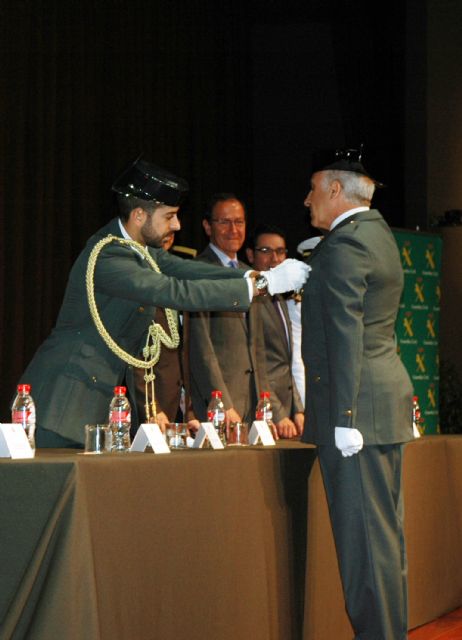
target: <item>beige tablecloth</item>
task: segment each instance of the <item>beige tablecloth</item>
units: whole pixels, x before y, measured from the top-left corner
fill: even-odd
[[[352,634],[344,609],[333,543],[315,450],[298,443],[279,443],[277,447],[175,452],[168,455],[140,454],[86,456],[64,451],[40,451],[34,460],[0,460],[0,638],[36,640],[204,640],[351,640]],[[406,446],[404,476],[409,573],[410,624],[412,628],[462,604],[462,496],[462,437],[432,436]]]

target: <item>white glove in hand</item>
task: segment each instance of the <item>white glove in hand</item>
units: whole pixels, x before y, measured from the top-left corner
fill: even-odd
[[[335,442],[336,446],[341,452],[344,457],[351,456],[358,453],[363,448],[363,437],[359,430],[352,428],[335,427]]]
[[[268,284],[268,293],[272,295],[300,289],[308,278],[311,267],[303,262],[295,259],[286,259],[276,267],[272,268],[268,271],[263,271],[260,273],[266,277]]]

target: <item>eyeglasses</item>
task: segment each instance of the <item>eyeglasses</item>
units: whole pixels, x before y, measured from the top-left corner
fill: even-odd
[[[245,224],[246,223],[245,219],[216,219],[212,218],[211,221],[216,223],[221,226],[231,226],[233,225],[239,228],[242,228]]]
[[[268,255],[274,253],[278,255],[279,256],[287,255],[288,251],[288,249],[287,248],[279,247],[275,249],[265,246],[261,247],[255,247],[255,251],[258,251],[265,255]]]

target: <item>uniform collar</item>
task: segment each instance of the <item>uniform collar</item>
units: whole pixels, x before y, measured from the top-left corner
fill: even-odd
[[[129,240],[133,240],[133,238],[129,235],[120,218],[118,218],[119,227],[122,235],[125,239]],[[134,251],[135,251],[144,261],[145,257],[135,246],[131,245],[130,244],[130,248]]]
[[[219,259],[223,266],[229,267],[230,265],[230,260],[234,260],[237,261],[237,253],[232,259],[215,245],[214,244],[210,242],[209,244],[210,248],[216,255]]]
[[[349,217],[356,214],[357,213],[365,211],[367,211],[371,208],[365,206],[361,206],[349,210],[338,216],[332,223],[330,227],[329,231],[331,231],[339,224]]]

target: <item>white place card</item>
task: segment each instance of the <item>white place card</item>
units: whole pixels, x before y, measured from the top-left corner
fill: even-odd
[[[28,458],[33,458],[35,455],[35,450],[31,447],[24,429],[21,424],[0,424],[0,457],[6,457],[15,459]]]
[[[192,448],[201,448],[207,439],[208,439],[213,449],[224,449],[224,446],[218,435],[218,434],[212,422],[205,422],[200,424],[201,425],[196,434]]]
[[[170,449],[167,444],[158,424],[150,423],[141,424],[138,429],[133,440],[130,450],[132,452],[144,452],[148,443],[152,448],[155,454],[160,454],[171,453]]]
[[[274,446],[276,443],[269,427],[266,421],[254,421],[252,425],[251,429],[249,433],[249,445],[255,445],[259,443],[259,439],[264,446]]]

